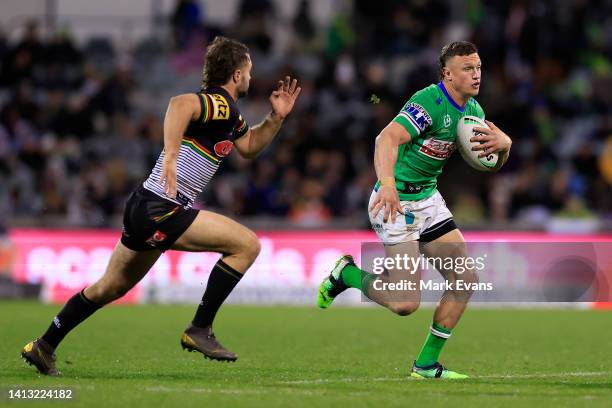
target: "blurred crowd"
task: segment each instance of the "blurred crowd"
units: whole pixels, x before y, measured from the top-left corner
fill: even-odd
[[[29,22],[18,41],[9,41],[0,33],[0,213],[9,221],[26,217],[59,216],[70,226],[113,226],[131,190],[147,176],[163,145],[163,114],[170,95],[198,90],[205,46],[218,33],[237,38],[249,45],[254,66],[249,96],[239,102],[244,116],[253,126],[269,111],[268,95],[278,79],[287,74],[298,77],[303,88],[298,104],[273,144],[255,162],[231,155],[199,199],[198,206],[232,215],[277,217],[299,225],[322,226],[334,219],[350,219],[354,228],[367,226],[366,206],[376,177],[372,164],[375,138],[414,92],[438,80],[437,58],[444,43],[463,38],[477,44],[484,67],[480,101],[488,117],[514,139],[510,161],[500,173],[484,176],[467,167],[456,154],[439,180],[440,189],[460,224],[521,221],[537,224],[554,217],[601,218],[612,217],[612,10],[609,0],[537,1],[363,0],[334,2],[334,15],[324,23],[314,18],[313,2],[302,0],[292,17],[281,15],[277,2],[270,0],[243,0],[238,2],[233,25],[216,26],[207,22],[206,1],[181,0],[167,20],[169,29],[127,48],[101,36],[79,42],[71,37],[69,27],[43,36],[37,21]]]

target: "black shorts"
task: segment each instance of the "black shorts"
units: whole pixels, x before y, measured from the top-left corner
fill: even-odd
[[[452,217],[431,226],[420,234],[419,242],[426,243],[434,241],[440,237],[453,230],[458,228]]]
[[[122,234],[121,241],[126,247],[135,251],[143,251],[157,249],[164,251],[169,249],[191,224],[198,214],[198,210],[187,208],[160,197],[146,189],[141,185],[131,194],[127,201],[124,213]]]

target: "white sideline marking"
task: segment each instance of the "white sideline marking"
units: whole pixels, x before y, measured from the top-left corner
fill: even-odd
[[[178,387],[156,386],[144,388],[148,392],[154,392],[183,393],[185,392],[196,393],[236,395],[257,395],[270,393],[271,391],[264,389],[239,389],[217,388],[198,388]],[[413,381],[409,376],[403,377],[377,377],[373,378],[359,377],[350,377],[330,379],[297,380],[276,382],[276,384],[289,385],[312,384],[341,383],[395,382]],[[612,375],[610,371],[603,372],[571,372],[528,374],[495,374],[471,377],[470,379],[519,379],[542,378],[579,377],[601,376]],[[320,395],[324,394],[324,390],[289,389],[284,389],[281,393],[286,393],[302,395]],[[348,395],[363,395],[368,394],[363,392],[349,392]],[[279,392],[278,387],[272,392]],[[76,385],[75,388],[82,388]]]
[[[262,390],[251,390],[229,389],[222,389],[200,388],[193,388],[177,387],[177,388],[162,386],[155,387],[149,387],[144,390],[151,392],[182,392],[205,393],[210,393],[233,394],[261,394],[265,392]]]
[[[607,372],[573,372],[551,373],[529,374],[496,374],[477,376],[472,376],[468,379],[518,379],[541,378],[570,377],[578,377],[599,376],[612,375],[612,372],[605,371]],[[406,376],[404,377],[389,377],[369,378],[365,377],[345,378],[336,378],[305,380],[282,381],[281,384],[311,384],[334,383],[368,382],[380,382],[405,381],[411,378]]]
[[[599,376],[612,375],[612,372],[566,372],[564,373],[553,373],[531,374],[510,374],[506,375],[502,374],[497,374],[480,376],[472,377],[473,378],[507,378],[511,379],[514,378],[518,379],[525,378],[542,378],[565,377],[578,377]]]
[[[325,379],[302,380],[282,381],[279,383],[283,384],[310,384],[333,383],[339,383],[362,382],[376,382],[399,381],[404,381],[407,379],[403,377],[388,377],[370,378],[360,377],[352,378]]]
[[[262,389],[253,389],[249,390],[239,389],[226,389],[204,388],[196,388],[178,387],[176,388],[164,386],[159,386],[155,387],[151,387],[145,388],[145,391],[150,392],[168,392],[177,393],[175,392],[183,393],[187,392],[196,393],[221,394],[232,395],[255,395],[268,394],[272,392],[277,393],[279,392],[278,387],[272,390]],[[323,390],[288,389],[284,389],[281,393],[303,395],[324,395],[325,391]],[[368,394],[366,392],[348,392],[347,395],[359,396]]]

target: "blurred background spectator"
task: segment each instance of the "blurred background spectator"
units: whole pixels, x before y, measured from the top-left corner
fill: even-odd
[[[242,0],[235,3],[231,19],[225,25],[207,21],[207,1],[179,0],[166,18],[166,27],[129,45],[109,37],[74,38],[69,25],[42,33],[39,20],[26,21],[19,37],[0,32],[0,213],[11,226],[30,225],[120,227],[120,213],[129,192],[147,176],[163,144],[162,119],[170,95],[198,90],[205,46],[217,33],[235,37],[250,46],[254,67],[250,96],[239,102],[245,117],[253,125],[269,110],[268,96],[277,79],[287,74],[299,77],[303,88],[301,100],[271,147],[252,163],[232,154],[200,198],[197,205],[262,225],[283,226],[368,228],[366,206],[376,176],[372,165],[374,138],[416,90],[438,81],[436,63],[440,48],[447,42],[463,38],[477,43],[483,63],[483,83],[479,99],[488,116],[515,140],[511,159],[502,172],[490,176],[476,173],[464,164],[458,154],[451,159],[438,184],[459,224],[477,228],[544,228],[554,218],[599,219],[604,229],[612,217],[612,3],[602,0],[542,1],[358,0],[353,1],[297,0],[292,16],[281,15],[282,0]],[[325,21],[314,7],[328,6],[332,16]]]

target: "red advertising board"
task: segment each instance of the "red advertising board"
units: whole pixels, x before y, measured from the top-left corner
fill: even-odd
[[[56,303],[65,301],[75,292],[97,280],[104,272],[112,250],[120,235],[116,230],[62,230],[16,229],[9,232],[16,249],[16,256],[13,272],[14,279],[20,282],[44,283],[46,300]],[[349,253],[359,260],[362,243],[367,242],[378,242],[375,233],[366,231],[301,232],[259,231],[258,235],[263,246],[259,258],[246,275],[240,286],[247,290],[251,288],[266,288],[282,286],[286,288],[315,288],[341,254]],[[146,277],[121,301],[131,303],[144,301],[146,297],[145,287],[204,287],[210,270],[220,255],[213,253],[192,253],[169,251],[164,253]],[[466,240],[473,242],[612,242],[612,235],[551,235],[539,233],[490,232],[467,233]]]

